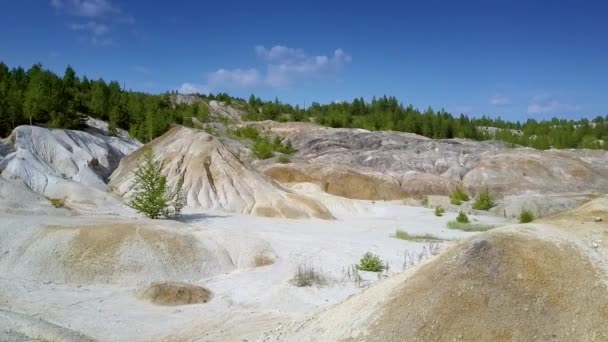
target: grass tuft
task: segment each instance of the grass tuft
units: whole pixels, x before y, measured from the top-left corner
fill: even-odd
[[[407,232],[400,230],[396,230],[395,236],[394,237],[399,239],[411,241],[440,241],[441,239],[435,236],[430,234],[426,234],[420,235],[410,234]]]
[[[308,265],[299,265],[291,281],[294,286],[301,287],[310,287],[314,285],[319,287],[327,284],[327,281],[320,271],[316,270],[312,264]]]
[[[452,229],[459,230],[469,232],[483,231],[487,231],[491,229],[498,227],[494,225],[483,224],[469,223],[464,223],[455,221],[451,221],[447,223],[447,228]]]

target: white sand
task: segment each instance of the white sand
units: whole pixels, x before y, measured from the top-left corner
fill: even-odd
[[[209,303],[172,307],[157,306],[138,300],[134,292],[141,287],[116,284],[61,284],[37,281],[32,274],[27,274],[27,265],[20,265],[24,271],[18,275],[0,272],[0,308],[23,313],[85,334],[101,341],[189,340],[204,341],[256,339],[262,333],[285,323],[305,317],[340,302],[379,280],[378,274],[361,272],[364,280],[361,288],[347,277],[346,269],[355,264],[366,251],[374,252],[389,263],[389,271],[383,274],[382,279],[403,271],[404,254],[418,255],[428,247],[428,243],[403,241],[390,237],[398,228],[414,234],[430,234],[447,239],[455,239],[475,234],[445,229],[446,222],[455,218],[455,213],[448,213],[443,217],[436,217],[431,209],[406,206],[395,203],[356,201],[337,203],[326,197],[327,207],[342,208],[336,221],[275,219],[215,212],[186,212],[182,221],[192,228],[165,221],[156,221],[168,229],[186,229],[196,235],[198,231],[227,249],[236,268],[228,273],[222,273],[194,282],[211,290],[214,296]],[[3,231],[7,232],[24,229],[24,222],[50,225],[57,224],[86,225],[109,217],[65,216],[26,217],[0,213]],[[289,282],[299,264],[312,264],[328,278],[329,284],[325,287],[297,288]],[[272,251],[277,257],[273,265],[250,269],[251,254],[258,250]],[[0,243],[0,259],[9,252],[4,247],[7,239],[17,239],[22,235],[6,233],[0,236],[5,241]],[[505,223],[503,219],[492,217],[477,217],[481,223]],[[441,242],[444,247],[451,242]]]

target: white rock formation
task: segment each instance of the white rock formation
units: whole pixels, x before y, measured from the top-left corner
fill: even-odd
[[[219,139],[202,131],[183,127],[174,127],[167,133],[151,142],[149,146],[153,150],[156,159],[164,165],[164,171],[172,188],[181,180],[188,207],[199,208],[219,209],[233,212],[273,217],[300,218],[313,217],[327,219],[332,218],[330,212],[320,203],[282,187],[250,166],[243,163],[230,152]],[[142,160],[144,150],[143,148],[121,160],[120,165],[111,176],[109,185],[119,194],[129,197],[133,187],[134,171]]]
[[[103,123],[97,120],[88,120],[92,126],[85,131],[46,128],[30,126],[18,126],[0,147],[0,165],[0,174],[2,178],[20,181],[32,191],[50,198],[64,198],[68,202],[90,203],[100,201],[116,201],[105,183],[106,180],[124,156],[138,148],[141,144],[135,140],[129,139],[124,131],[119,131],[118,136],[110,136],[104,129]]]

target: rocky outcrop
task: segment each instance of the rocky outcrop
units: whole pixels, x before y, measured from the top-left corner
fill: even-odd
[[[337,129],[321,127],[311,123],[280,123],[267,121],[252,124],[261,130],[290,139],[298,151],[287,165],[277,164],[274,160],[258,161],[255,165],[279,182],[302,181],[314,182],[333,194],[354,198],[377,199],[391,199],[416,195],[446,195],[457,185],[462,186],[474,194],[486,188],[498,196],[515,195],[527,191],[542,193],[558,193],[573,192],[604,193],[608,191],[608,152],[585,150],[558,150],[540,151],[529,148],[511,148],[500,142],[490,141],[482,142],[458,139],[433,140],[413,134],[388,131],[372,132],[359,129]]]
[[[243,163],[225,147],[221,140],[200,130],[181,127],[174,127],[167,133],[151,142],[148,146],[154,152],[156,160],[162,163],[170,186],[173,187],[182,181],[187,206],[194,208],[219,209],[233,212],[272,217],[298,218],[313,217],[327,219],[332,218],[331,213],[322,205],[316,201],[291,191],[282,187],[247,164]],[[109,184],[119,195],[130,196],[133,186],[134,177],[133,173],[143,158],[144,148],[122,159],[119,166],[112,176]]]
[[[90,118],[88,128],[84,131],[53,129],[31,126],[18,126],[4,142],[0,152],[5,154],[0,160],[0,174],[2,178],[19,182],[35,192],[49,198],[61,198],[76,205],[86,205],[105,202],[114,203],[114,207],[122,205],[111,193],[105,182],[124,156],[138,148],[142,144],[129,138],[126,132],[120,130],[115,137],[107,133],[107,124]]]

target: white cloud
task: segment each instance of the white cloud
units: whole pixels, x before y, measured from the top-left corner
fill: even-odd
[[[99,17],[114,14],[120,14],[121,10],[117,7],[107,0],[51,0],[51,6],[56,9],[63,11],[71,15],[83,17]]]
[[[345,65],[353,59],[341,49],[334,50],[333,54],[314,56],[307,54],[303,49],[286,47],[279,45],[269,48],[259,45],[254,48],[256,56],[264,63],[264,68],[234,69],[221,69],[207,74],[207,82],[205,86],[198,86],[198,88],[207,90],[224,87],[253,87],[260,86],[279,87],[291,85],[304,80],[324,78],[333,76]],[[180,89],[190,90],[191,83],[184,83]]]
[[[207,94],[211,91],[210,90],[206,85],[202,85],[189,83],[184,83],[176,90],[181,94],[196,94],[194,93],[203,94]]]
[[[554,114],[562,114],[568,112],[576,112],[581,110],[581,106],[579,105],[563,103],[552,97],[548,95],[544,94],[542,95],[538,95],[533,97],[528,107],[528,113],[533,114],[545,113]]]
[[[498,94],[491,96],[489,101],[491,105],[498,106],[507,106],[511,104],[511,103],[510,99],[502,95]]]
[[[97,23],[92,21],[84,24],[74,24],[70,25],[70,29],[76,31],[84,31],[89,32],[97,36],[100,36],[106,34],[109,30],[108,26],[103,24]]]
[[[208,84],[211,86],[217,85],[224,86],[253,86],[257,85],[262,81],[260,78],[260,74],[258,70],[253,68],[248,70],[236,69],[232,70],[220,69],[208,75]]]

